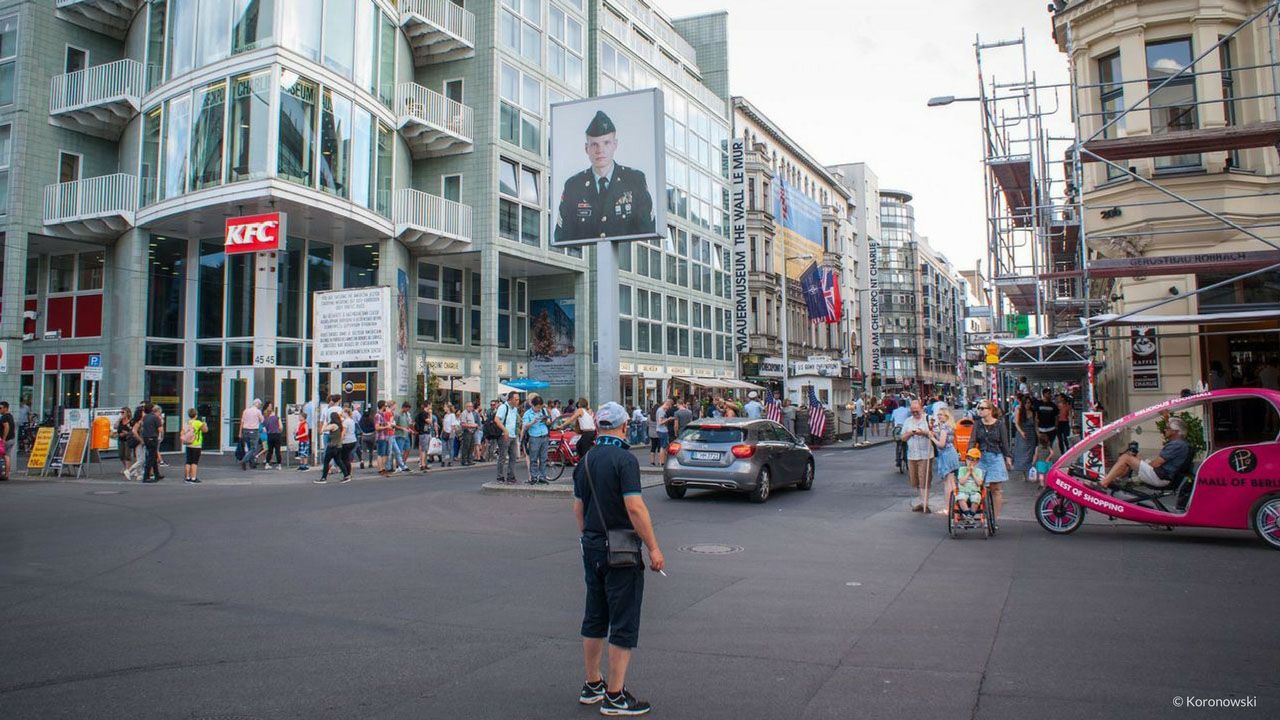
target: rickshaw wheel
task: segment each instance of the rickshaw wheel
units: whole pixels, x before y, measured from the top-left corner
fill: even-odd
[[[989,538],[996,535],[994,509],[994,502],[989,491],[984,495],[984,505],[983,509],[984,519],[984,538]]]
[[[1065,535],[1074,532],[1082,525],[1086,511],[1083,507],[1073,501],[1063,497],[1051,489],[1045,489],[1036,500],[1035,509],[1036,520],[1042,528],[1051,533],[1059,535]]]
[[[1280,495],[1271,495],[1260,500],[1254,507],[1250,515],[1251,524],[1256,534],[1269,546],[1274,549],[1280,550]]]

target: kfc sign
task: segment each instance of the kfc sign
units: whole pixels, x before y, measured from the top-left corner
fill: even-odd
[[[225,225],[225,252],[229,254],[279,250],[285,235],[286,217],[284,213],[271,213],[261,215],[245,216],[227,219]]]

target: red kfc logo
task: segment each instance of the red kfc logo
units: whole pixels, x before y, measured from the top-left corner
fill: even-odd
[[[279,250],[284,232],[285,219],[282,213],[267,214],[230,218],[225,221],[225,252],[229,254]]]

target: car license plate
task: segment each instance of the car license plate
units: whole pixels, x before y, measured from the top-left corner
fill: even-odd
[[[702,452],[696,451],[691,453],[692,459],[696,460],[713,461],[718,461],[721,457],[721,453],[717,452]]]

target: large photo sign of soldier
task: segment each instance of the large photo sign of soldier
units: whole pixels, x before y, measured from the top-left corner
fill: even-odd
[[[660,89],[651,89],[556,104],[551,107],[551,183],[553,203],[554,244],[563,246],[658,237],[665,226],[663,127],[663,101]]]

